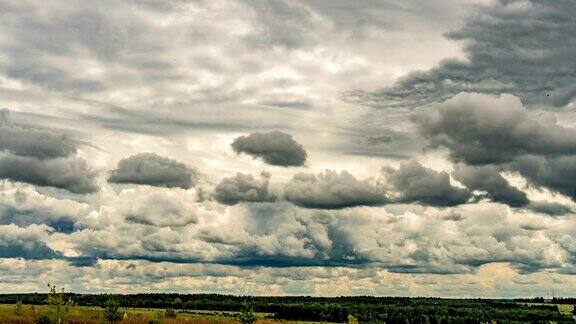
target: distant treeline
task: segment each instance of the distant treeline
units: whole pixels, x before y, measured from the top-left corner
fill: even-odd
[[[288,320],[346,322],[350,314],[362,322],[411,323],[477,323],[495,320],[499,323],[516,323],[520,322],[547,323],[552,320],[561,323],[575,323],[571,316],[561,314],[555,305],[532,305],[520,303],[510,300],[470,299],[415,298],[401,297],[371,297],[367,296],[351,297],[260,297],[211,294],[138,294],[122,295],[100,294],[66,294],[82,306],[104,306],[107,300],[112,297],[117,299],[123,307],[162,308],[170,308],[190,310],[239,311],[247,305],[257,312],[271,313],[271,317]],[[0,303],[15,303],[19,300],[26,304],[44,304],[47,294],[0,294]]]
[[[536,297],[532,298],[518,298],[514,299],[514,301],[519,302],[524,302],[541,303],[562,304],[568,304],[572,305],[576,304],[576,297],[555,297],[550,299],[546,299],[543,297]]]

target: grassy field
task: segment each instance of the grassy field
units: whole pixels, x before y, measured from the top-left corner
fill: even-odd
[[[126,324],[157,323],[169,324],[190,323],[238,323],[236,316],[238,312],[222,311],[210,311],[198,310],[182,312],[178,312],[176,318],[167,318],[164,314],[165,309],[135,308],[125,308],[126,314],[124,318],[120,323]],[[9,304],[0,304],[0,323],[35,323],[41,314],[46,313],[48,309],[46,305],[23,305],[23,314],[20,316],[14,315],[15,305]],[[76,306],[74,310],[66,323],[75,324],[85,323],[89,324],[106,323],[103,313],[103,309],[99,307]],[[278,321],[265,318],[269,314],[263,313],[255,313],[260,320],[256,321],[260,324],[273,323],[290,323],[287,321]]]

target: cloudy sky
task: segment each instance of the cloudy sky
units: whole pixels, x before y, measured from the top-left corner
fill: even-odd
[[[572,0],[142,0],[60,1],[0,0],[0,185],[0,292],[42,292],[49,281],[75,292],[212,292],[241,294],[467,296],[495,297],[569,295],[576,290],[576,137],[576,3]]]

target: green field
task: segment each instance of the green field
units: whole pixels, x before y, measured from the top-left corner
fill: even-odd
[[[240,312],[232,311],[190,310],[178,310],[176,318],[168,318],[164,315],[165,309],[151,308],[123,308],[126,314],[120,323],[131,323],[135,324],[140,323],[168,324],[191,323],[239,323],[237,316]],[[0,323],[35,323],[40,315],[48,311],[48,306],[44,305],[23,305],[24,312],[21,316],[14,315],[15,305],[11,304],[0,304]],[[100,307],[88,306],[76,306],[66,322],[73,324],[79,323],[107,323],[103,314],[104,310]],[[268,318],[272,314],[259,312],[255,312],[256,317],[258,318],[257,323],[316,323],[310,322],[276,320]]]

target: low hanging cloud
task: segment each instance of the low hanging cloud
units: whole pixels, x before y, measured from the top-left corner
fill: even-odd
[[[25,156],[31,156],[39,158],[47,158],[66,157],[76,152],[76,143],[65,135],[61,134],[57,134],[48,130],[33,128],[25,128],[14,125],[4,125],[0,127],[0,150],[8,151],[16,155]]]
[[[539,156],[523,156],[508,165],[510,169],[518,172],[529,181],[532,185],[542,186],[561,193],[576,200],[576,187],[573,180],[576,178],[576,156],[570,156],[554,158],[550,158]]]
[[[560,126],[555,117],[549,114],[536,115],[523,107],[519,99],[510,95],[493,96],[462,93],[437,106],[429,113],[417,115],[414,119],[422,136],[426,139],[431,147],[439,147],[448,149],[451,160],[469,165],[454,173],[455,177],[471,189],[486,191],[494,201],[498,201],[517,207],[530,204],[524,194],[512,187],[498,174],[495,170],[517,172],[531,184],[538,187],[544,187],[572,198],[576,200],[576,189],[571,180],[576,174],[576,129]]]
[[[476,190],[485,191],[492,201],[504,203],[512,207],[521,207],[527,205],[529,202],[526,193],[515,187],[511,186],[509,182],[501,175],[498,167],[494,166],[482,166],[478,167],[472,166],[459,167],[455,172],[452,173],[453,177],[471,190]]]
[[[296,142],[291,135],[278,131],[272,131],[265,133],[255,133],[245,136],[241,136],[235,139],[232,144],[233,151],[237,154],[243,153],[261,159],[266,163],[272,165],[288,167],[295,166],[303,166],[306,161],[307,154],[302,145]]]
[[[528,208],[532,211],[549,215],[556,216],[569,214],[574,213],[574,209],[569,206],[560,203],[554,202],[541,201],[531,202]]]
[[[50,159],[38,159],[30,157],[14,155],[7,153],[2,153],[0,156],[0,179],[6,179],[14,181],[23,182],[41,186],[49,186],[68,190],[70,192],[82,194],[96,192],[98,188],[95,183],[95,179],[96,173],[91,170],[86,161],[75,157],[70,157]]]
[[[519,156],[526,154],[553,156],[576,154],[576,129],[561,127],[552,116],[534,116],[525,109],[519,99],[510,95],[503,95],[496,97],[486,95],[461,93],[443,104],[439,104],[431,114],[422,114],[415,117],[416,122],[423,137],[427,138],[431,145],[449,148],[451,159],[471,164],[479,164],[498,163],[510,161]]]
[[[453,186],[450,182],[450,178],[448,172],[439,172],[425,167],[416,161],[411,161],[401,164],[399,169],[395,170],[388,168],[382,169],[391,185],[400,194],[396,201],[406,203],[417,203],[435,206],[452,206],[462,204],[466,202],[471,198],[471,194],[469,190]]]
[[[194,186],[198,180],[198,175],[197,171],[174,159],[160,156],[154,153],[140,153],[122,160],[118,164],[117,169],[111,171],[108,180],[111,183],[126,184],[137,184],[173,188],[180,187],[178,188],[188,189]]]
[[[401,107],[416,107],[446,100],[461,92],[472,92],[490,94],[510,93],[520,98],[528,105],[544,104],[559,107],[569,104],[576,96],[576,75],[568,72],[576,70],[576,58],[573,54],[576,50],[576,43],[569,41],[576,30],[573,14],[576,10],[576,3],[571,0],[545,1],[534,0],[497,1],[481,9],[467,20],[461,29],[446,34],[449,39],[465,42],[466,60],[450,59],[427,71],[419,71],[410,73],[391,86],[375,91],[351,91],[346,96],[348,100],[371,106],[384,108]]]
[[[277,196],[269,190],[269,185],[270,173],[263,172],[258,179],[252,175],[237,173],[234,177],[224,178],[216,187],[214,193],[214,198],[220,203],[228,205],[234,205],[243,202],[271,202],[277,200]]]
[[[31,127],[26,128],[11,124],[9,118],[9,110],[3,109],[0,114],[0,178],[18,182],[23,182],[39,186],[47,186],[64,189],[76,193],[82,194],[96,192],[98,188],[95,183],[96,173],[91,170],[86,161],[75,156],[77,142],[62,134],[49,130]]]
[[[362,180],[358,180],[351,174],[346,171],[338,172],[330,170],[326,170],[318,175],[307,173],[300,173],[295,175],[284,187],[284,196],[286,200],[300,207],[320,209],[336,209],[360,206],[376,206],[385,204],[387,200],[383,186],[370,179]]]
[[[45,225],[39,225],[33,224],[27,227],[19,227],[13,224],[7,225],[0,225],[0,258],[13,258],[36,259],[51,259],[61,257],[61,254],[55,251],[48,246],[46,242],[50,235],[50,228]]]

